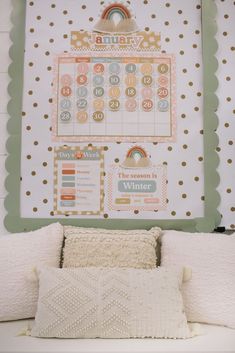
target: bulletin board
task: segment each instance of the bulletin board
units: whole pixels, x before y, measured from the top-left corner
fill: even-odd
[[[11,55],[13,62],[9,70],[12,80],[9,90],[12,98],[8,108],[11,116],[8,127],[10,136],[7,144],[9,155],[6,164],[9,175],[6,181],[7,190],[5,227],[11,231],[27,230],[56,221],[66,224],[112,228],[148,228],[154,225],[162,227],[195,231],[211,231],[220,223],[220,217],[218,212],[219,196],[216,190],[219,180],[216,170],[218,164],[216,127],[217,119],[215,112],[217,107],[215,74],[217,63],[214,55],[216,51],[215,3],[211,1],[186,0],[163,2],[155,2],[148,0],[119,1],[47,0],[22,1],[13,1],[14,5]]]

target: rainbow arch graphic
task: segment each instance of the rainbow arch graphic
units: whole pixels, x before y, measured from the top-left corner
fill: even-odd
[[[131,19],[131,14],[128,8],[122,4],[120,3],[115,3],[110,5],[105,8],[101,15],[101,18],[105,20],[111,20],[114,14],[118,14],[123,20],[126,19]]]
[[[131,158],[135,159],[138,155],[139,158],[146,158],[148,157],[147,154],[143,148],[139,146],[135,146],[133,147],[129,150],[128,151],[126,157],[127,158]]]

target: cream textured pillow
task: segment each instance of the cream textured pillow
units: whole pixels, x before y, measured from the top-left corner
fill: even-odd
[[[149,269],[156,267],[156,251],[157,239],[160,234],[160,228],[155,227],[149,230],[114,230],[90,228],[82,228],[70,226],[64,226],[65,242],[65,246],[63,252],[63,267],[87,267],[91,266],[98,267],[128,267]]]
[[[58,267],[60,262],[60,256],[63,239],[63,228],[58,222],[42,228],[38,230],[25,233],[11,234],[0,237],[0,321],[13,320],[34,317],[36,312],[36,308],[38,296],[38,281],[32,280],[33,268],[41,264]]]
[[[162,252],[161,263],[164,267],[189,266],[192,270],[192,280],[183,284],[182,291],[188,320],[194,322],[199,322],[223,325],[235,328],[235,235],[211,234],[205,234],[201,233],[197,234],[187,233],[175,231],[165,231],[161,239],[162,243],[161,254]]]
[[[182,274],[162,268],[157,268],[152,270],[96,268],[76,268],[62,269],[44,268],[39,273],[40,283],[38,308],[35,320],[35,324],[30,335],[40,337],[77,338],[126,338],[139,337],[184,338],[192,336],[183,309],[182,297],[179,289],[182,281]]]

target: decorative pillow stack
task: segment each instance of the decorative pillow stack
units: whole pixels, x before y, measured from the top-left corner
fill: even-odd
[[[182,280],[182,273],[176,273],[163,268],[149,270],[108,268],[88,268],[55,269],[45,268],[40,273],[40,284],[38,310],[35,321],[35,325],[31,333],[32,336],[43,337],[76,338],[125,338],[138,337],[185,338],[192,337],[183,308],[183,303],[180,288]]]
[[[235,329],[235,235],[195,233],[196,234],[174,231],[165,231],[161,240],[162,244],[161,251],[161,266],[173,268],[184,266],[190,267],[192,271],[192,279],[188,282],[183,284],[182,290],[185,307],[188,320],[192,322],[200,322],[228,326]]]
[[[41,265],[59,267],[61,250],[63,239],[63,228],[59,223],[55,223],[37,230],[26,233],[11,234],[0,237],[0,299],[0,321],[14,320],[34,317],[36,312],[38,293],[38,282],[32,279],[33,270],[36,266]]]
[[[157,239],[160,234],[160,228],[156,227],[149,230],[113,230],[93,228],[87,228],[68,226],[64,226],[65,246],[63,252],[63,267],[88,267],[92,266],[97,267],[118,267],[139,268],[146,269],[155,268],[157,259],[156,255]]]

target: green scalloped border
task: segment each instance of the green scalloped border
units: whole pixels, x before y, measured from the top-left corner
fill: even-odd
[[[10,55],[12,62],[9,68],[9,75],[11,79],[8,89],[9,94],[11,98],[8,105],[8,112],[10,116],[8,124],[8,129],[9,137],[6,146],[9,154],[6,161],[6,167],[8,174],[5,182],[5,186],[8,193],[5,199],[5,208],[7,212],[4,222],[6,228],[11,232],[17,232],[31,230],[58,221],[63,224],[68,224],[80,226],[128,229],[143,228],[149,228],[157,225],[164,229],[172,229],[189,231],[194,232],[202,231],[207,232],[213,231],[220,223],[220,215],[217,209],[220,202],[220,197],[216,189],[219,183],[219,176],[217,172],[217,168],[219,163],[219,158],[216,152],[216,148],[218,145],[218,137],[215,132],[218,125],[218,119],[215,113],[218,105],[218,100],[215,93],[218,86],[218,82],[215,75],[218,65],[215,55],[217,48],[217,43],[215,37],[217,30],[215,18],[217,12],[216,3],[212,0],[202,0],[202,23],[204,91],[204,153],[205,195],[205,217],[191,220],[142,220],[130,219],[126,220],[120,219],[48,219],[20,218],[20,184],[21,132],[21,111],[23,79],[24,45],[25,12],[26,0],[12,0],[13,9],[11,19],[13,26],[10,35],[12,41],[12,45],[10,49]]]

